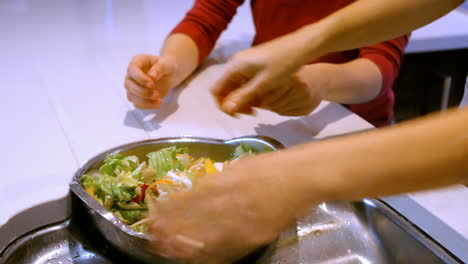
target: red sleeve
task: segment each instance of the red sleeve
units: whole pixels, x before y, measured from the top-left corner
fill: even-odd
[[[181,33],[188,35],[197,45],[199,52],[199,63],[209,55],[222,31],[227,28],[227,26],[236,13],[237,7],[241,5],[245,0],[196,0],[191,10],[187,12],[187,13],[183,20],[174,28],[170,34]]]
[[[374,45],[365,47],[359,49],[359,58],[366,58],[374,62],[378,67],[382,75],[382,87],[380,92],[378,96],[382,95],[392,89],[394,83],[398,75],[404,55],[404,51],[409,39],[409,34],[397,38]]]

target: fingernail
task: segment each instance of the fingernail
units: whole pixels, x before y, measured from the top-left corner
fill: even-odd
[[[148,88],[152,88],[153,84],[152,82],[147,82],[146,84]]]

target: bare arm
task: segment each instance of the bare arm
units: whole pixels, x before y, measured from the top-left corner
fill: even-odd
[[[311,89],[322,89],[323,100],[347,104],[354,104],[363,103],[372,100],[379,94],[382,84],[382,75],[379,69],[372,61],[365,59],[357,59],[350,62],[341,64],[336,64],[320,63],[303,66],[300,71],[305,80]]]
[[[317,28],[323,27],[322,38],[325,50],[330,51],[335,51],[356,48],[373,44],[402,35],[427,24],[446,14],[465,1],[463,0],[419,0],[415,1],[401,0],[376,1],[372,0],[359,0],[336,12],[318,23]],[[315,35],[316,30],[315,26],[301,28],[297,33],[304,36],[310,36]],[[307,51],[313,56],[316,52],[312,48]]]
[[[173,79],[174,79],[174,86],[181,82],[186,78],[196,69],[198,65],[199,51],[197,46],[195,42],[188,36],[184,34],[177,33],[169,36],[165,41],[163,46],[161,50],[161,57],[166,59],[174,64],[175,68]]]
[[[434,115],[409,122],[394,127],[338,139],[305,145],[290,150],[287,155],[281,154],[274,158],[282,160],[281,164],[285,164],[283,169],[291,174],[300,175],[300,182],[309,188],[308,193],[313,190],[324,195],[321,200],[340,199],[355,199],[373,196],[381,196],[441,187],[459,183],[466,183],[468,179],[468,107],[463,110],[453,110],[447,113]],[[317,198],[315,193],[312,201]]]
[[[463,0],[369,0],[359,0],[332,14],[316,23],[305,26],[294,32],[244,51],[239,52],[228,64],[226,72],[213,86],[213,93],[220,103],[220,107],[225,113],[232,114],[254,105],[256,98],[269,92],[280,82],[290,76],[310,59],[334,51],[346,50],[373,44],[405,34],[444,15],[461,4]],[[245,76],[247,80],[242,80],[242,86],[236,84],[240,76]],[[232,96],[234,93],[236,100],[224,100]],[[233,89],[233,83],[238,89]]]

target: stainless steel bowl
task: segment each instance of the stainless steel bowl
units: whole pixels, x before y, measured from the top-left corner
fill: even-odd
[[[105,151],[91,159],[81,168],[76,172],[70,185],[71,190],[82,202],[91,217],[93,223],[107,240],[107,241],[120,250],[144,262],[153,263],[173,263],[175,262],[155,255],[151,251],[149,244],[149,236],[135,231],[118,219],[90,196],[86,192],[80,184],[81,177],[89,171],[97,168],[101,165],[108,154],[136,155],[142,161],[148,152],[159,150],[170,146],[187,147],[190,153],[195,157],[209,157],[215,160],[225,160],[229,159],[237,146],[241,143],[253,148],[260,152],[277,151],[283,147],[280,143],[270,138],[258,136],[251,137],[244,137],[227,140],[222,140],[207,138],[192,138],[188,137],[178,138],[166,138],[141,141],[124,145]]]

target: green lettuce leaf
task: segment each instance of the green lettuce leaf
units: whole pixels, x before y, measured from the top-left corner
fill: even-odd
[[[239,158],[243,156],[253,155],[258,153],[258,152],[255,148],[241,143],[241,144],[236,147],[231,160],[233,160]]]
[[[133,229],[138,232],[143,233],[147,233],[148,229],[148,227],[144,224],[140,224],[142,225],[135,226]]]
[[[94,174],[84,174],[81,180],[81,185],[85,187],[85,188],[89,187],[94,186],[96,190],[96,196],[104,201],[106,196],[110,196],[116,202],[128,202],[132,200],[136,195],[134,191],[134,185],[130,186],[119,183],[117,178],[106,174],[102,175],[96,173]]]
[[[81,179],[81,184],[84,188],[88,188],[93,186],[95,185],[95,181],[93,177],[92,176],[88,174],[84,174]]]
[[[106,159],[104,160],[104,164],[99,168],[99,172],[104,175],[115,176],[116,176],[116,173],[125,172],[130,172],[134,170],[139,166],[139,162],[137,157],[135,156],[131,156],[123,157],[122,155],[118,154],[116,155],[108,155]]]
[[[174,146],[173,147],[165,148],[161,150],[153,152],[147,154],[148,160],[150,165],[154,170],[157,175],[155,181],[165,176],[169,170],[183,170],[183,166],[181,160],[177,159],[176,154],[182,154],[187,152],[187,148],[178,148]]]
[[[148,213],[147,214],[147,210],[129,210],[120,209],[114,211],[119,212],[123,219],[126,220],[127,224],[131,224],[135,223],[140,220],[146,217]]]

